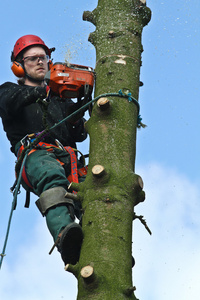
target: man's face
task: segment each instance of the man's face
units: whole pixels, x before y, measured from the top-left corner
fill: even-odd
[[[42,47],[38,46],[33,46],[24,52],[23,58],[24,62],[24,66],[27,74],[33,78],[36,79],[43,80],[46,73],[47,73],[48,69],[48,61],[45,50]]]

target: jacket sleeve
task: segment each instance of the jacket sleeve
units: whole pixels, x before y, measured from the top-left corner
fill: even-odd
[[[43,87],[21,86],[10,82],[7,82],[0,86],[0,104],[1,110],[2,110],[7,114],[11,116],[13,116],[17,115],[21,111],[23,107],[28,105],[37,101],[37,99],[44,99],[46,96],[46,89],[47,88]]]

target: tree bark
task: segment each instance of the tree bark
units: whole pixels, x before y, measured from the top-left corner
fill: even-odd
[[[79,263],[75,266],[69,266],[67,270],[71,272],[78,278],[78,300],[91,299],[97,300],[126,299],[136,299],[134,294],[135,288],[132,281],[132,224],[134,217],[134,206],[145,199],[142,179],[134,173],[135,167],[136,137],[137,126],[138,108],[134,102],[129,102],[126,97],[101,97],[93,107],[92,116],[85,125],[90,137],[90,144],[88,173],[85,182],[78,185],[71,185],[72,189],[78,190],[78,198],[82,200],[83,214],[82,224],[84,235],[84,239]],[[141,55],[142,51],[141,36],[143,27],[150,21],[151,15],[150,9],[146,7],[146,1],[132,0],[99,0],[97,8],[90,12],[84,12],[83,19],[91,22],[96,26],[96,30],[89,35],[89,40],[96,48],[96,65],[95,69],[96,75],[95,96],[111,93],[116,93],[120,90],[125,93],[130,92],[133,97],[138,99],[140,80]]]

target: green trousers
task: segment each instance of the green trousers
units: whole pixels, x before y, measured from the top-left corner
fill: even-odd
[[[63,206],[58,206],[54,208],[49,209],[46,215],[46,220],[47,226],[54,240],[54,243],[57,239],[58,235],[66,226],[74,221],[71,217],[69,213],[67,206],[61,205]]]
[[[70,154],[66,152],[56,148],[51,152],[46,150],[40,149],[32,153],[27,157],[25,165],[26,174],[29,181],[32,186],[31,191],[37,195],[40,196],[41,193],[53,187],[61,186],[67,189],[69,182],[66,177],[71,173]],[[27,191],[29,188],[23,181],[22,183]],[[57,159],[60,159],[64,164],[64,168],[60,163]]]
[[[46,150],[40,149],[28,155],[25,166],[27,178],[32,186],[31,190],[22,179],[22,184],[25,189],[30,191],[39,196],[41,195],[41,193],[54,187],[62,187],[66,190],[70,182],[67,180],[67,176],[71,173],[71,162],[69,153],[66,152],[60,149],[55,148],[52,152]],[[48,210],[46,215],[45,215],[48,228],[53,237],[54,241],[56,240],[59,233],[64,227],[73,221],[73,220],[69,213],[67,206],[63,205],[59,205]],[[79,202],[74,203],[75,209],[75,214],[80,220],[81,214],[81,206]],[[79,176],[79,182],[85,181],[85,176]],[[82,167],[81,163],[78,160],[78,168]],[[58,159],[64,163],[63,167],[58,160]]]

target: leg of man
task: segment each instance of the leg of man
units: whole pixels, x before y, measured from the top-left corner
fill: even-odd
[[[59,246],[59,250],[65,263],[71,263],[75,264],[79,260],[80,249],[83,237],[81,228],[78,224],[74,223],[74,205],[72,200],[65,198],[66,190],[69,184],[64,169],[58,161],[54,153],[42,149],[34,152],[28,156],[26,163],[26,170],[27,176],[33,188],[33,192],[40,197],[37,202],[37,205],[41,212],[46,218],[47,225],[55,242],[62,230],[65,238],[61,237],[61,242]]]

